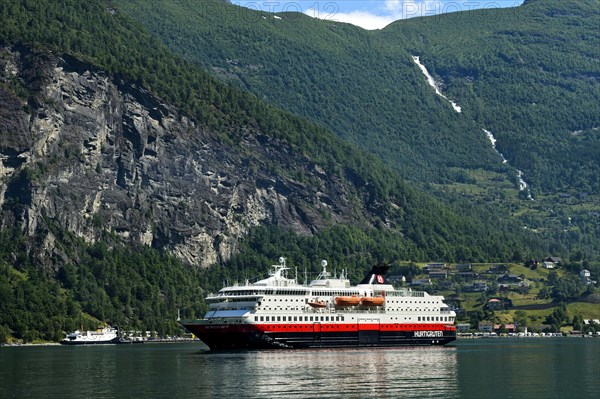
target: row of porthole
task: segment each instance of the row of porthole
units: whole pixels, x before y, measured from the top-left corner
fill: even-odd
[[[414,330],[422,330],[425,328],[435,331],[439,325],[402,325],[407,331]],[[292,329],[299,330],[297,329],[312,330],[314,329],[314,325],[279,325],[274,327],[281,329]],[[321,325],[321,330],[339,329],[342,326],[336,325]],[[397,328],[401,326],[397,323],[395,324],[381,324],[379,329],[393,328]],[[358,326],[353,324],[351,325],[345,325],[346,329],[354,330]]]
[[[449,321],[452,322],[453,320],[453,318],[452,317],[444,316],[435,316],[435,320],[434,320],[434,316],[420,316],[418,317],[418,321]]]
[[[268,321],[277,322],[323,322],[335,322],[344,321],[344,316],[255,316],[255,321],[263,321],[270,322]],[[272,320],[269,319],[272,317]],[[301,319],[304,317],[304,320]]]

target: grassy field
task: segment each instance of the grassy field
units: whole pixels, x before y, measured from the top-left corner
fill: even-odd
[[[510,290],[497,292],[493,294],[478,292],[460,292],[457,296],[457,282],[437,292],[450,300],[459,301],[459,306],[465,310],[468,314],[475,311],[485,311],[485,306],[490,298],[509,299],[512,303],[512,308],[504,310],[497,310],[492,313],[487,313],[488,320],[500,324],[511,324],[516,322],[534,329],[547,325],[547,318],[562,305],[553,302],[551,298],[540,299],[538,294],[542,288],[551,289],[547,284],[550,275],[553,271],[557,273],[559,278],[567,275],[567,271],[560,268],[550,270],[539,267],[533,270],[521,264],[511,263],[502,263],[508,267],[508,273],[523,277],[529,282],[529,289],[523,292],[519,292]],[[574,302],[566,305],[568,324],[572,321],[574,316],[578,315],[585,319],[600,319],[600,303]],[[486,274],[488,270],[499,265],[498,263],[483,263],[479,264],[472,264],[472,271],[479,274],[479,279],[487,282],[489,288],[500,275]],[[455,271],[456,265],[447,265],[450,272]],[[573,326],[563,325],[560,330],[566,331]],[[459,319],[459,323],[469,321],[469,315],[465,318]],[[427,263],[420,263],[419,267],[423,268]],[[419,277],[426,278],[425,272]],[[469,284],[471,282],[463,282],[462,285]]]

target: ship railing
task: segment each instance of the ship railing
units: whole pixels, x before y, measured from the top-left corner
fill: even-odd
[[[321,314],[354,313],[379,314],[387,313],[384,308],[356,308],[346,307],[342,308],[328,307],[326,308],[304,308],[303,311],[304,314]]]
[[[393,290],[395,291],[388,291],[386,292],[386,296],[399,297],[424,297],[426,293],[423,291],[398,290]]]

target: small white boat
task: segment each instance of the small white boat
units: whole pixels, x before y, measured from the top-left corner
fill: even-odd
[[[118,333],[118,329],[109,326],[107,327],[101,327],[94,331],[84,331],[84,332],[77,330],[66,335],[68,336],[59,343],[63,345],[82,345],[105,344],[115,344],[120,343],[121,340]]]

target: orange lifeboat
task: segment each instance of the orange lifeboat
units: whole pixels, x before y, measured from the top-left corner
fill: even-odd
[[[384,303],[384,298],[380,296],[376,297],[366,297],[362,298],[360,302],[364,306],[382,306]]]
[[[342,297],[337,297],[335,298],[335,302],[336,306],[344,307],[345,306],[355,306],[359,305],[361,299],[357,296],[344,296]]]
[[[324,308],[327,306],[325,302],[321,301],[314,301],[312,302],[308,302],[308,306],[309,305],[314,308]]]

